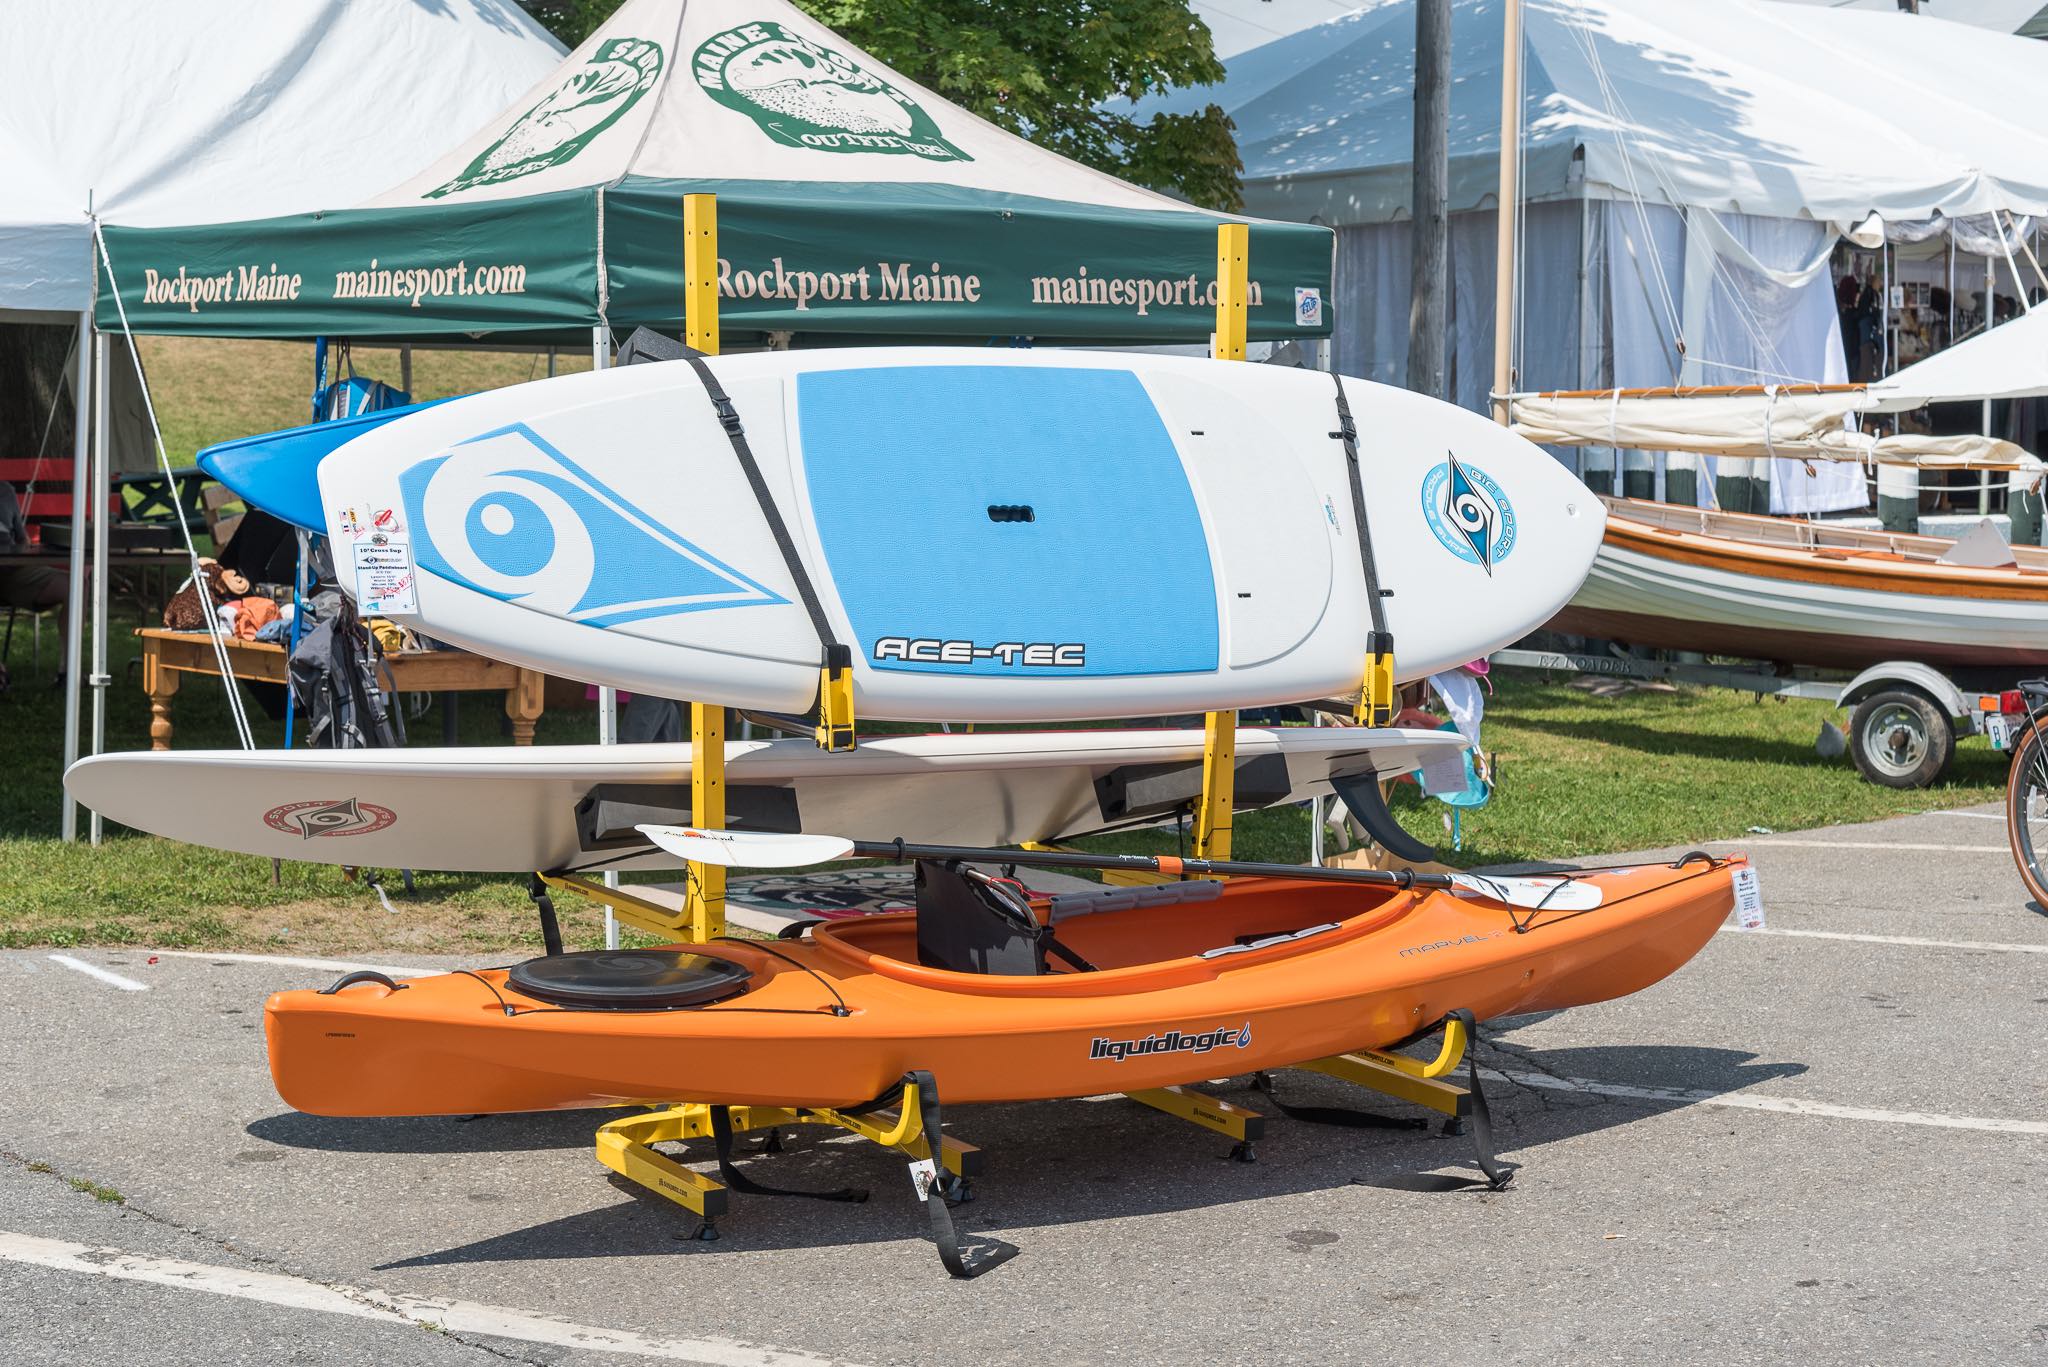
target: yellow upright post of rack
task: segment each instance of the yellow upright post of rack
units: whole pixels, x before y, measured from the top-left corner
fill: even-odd
[[[1236,712],[1211,712],[1206,716],[1202,795],[1196,815],[1193,852],[1199,858],[1224,859],[1230,858],[1235,762]],[[1243,361],[1246,357],[1249,285],[1248,276],[1249,228],[1243,223],[1223,223],[1217,229],[1217,299],[1212,354],[1218,360]]]
[[[710,193],[684,195],[684,315],[686,344],[708,356],[719,353],[716,198]],[[692,748],[691,821],[700,828],[722,829],[726,819],[725,780],[725,712],[723,706],[694,702],[689,705]],[[685,903],[688,939],[702,943],[725,933],[726,870],[722,866],[694,863],[688,866],[688,886]]]
[[[716,195],[706,193],[694,193],[683,196],[685,248],[683,305],[686,344],[710,356],[719,353],[719,331],[717,281],[717,232]]]

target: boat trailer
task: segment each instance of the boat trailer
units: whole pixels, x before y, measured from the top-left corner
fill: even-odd
[[[1489,656],[1492,664],[1507,667],[1726,689],[1766,696],[1818,699],[1852,711],[1846,738],[1852,761],[1867,780],[1892,788],[1925,788],[1941,780],[1951,763],[1956,742],[1961,735],[1986,734],[1995,750],[2008,751],[2027,712],[2016,682],[1978,671],[1953,677],[1924,662],[1902,660],[1877,663],[1856,674],[1764,662],[1704,663],[1556,650],[1506,649]]]

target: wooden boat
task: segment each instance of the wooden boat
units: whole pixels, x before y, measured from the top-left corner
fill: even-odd
[[[1631,499],[1609,498],[1606,534],[1586,582],[1549,629],[1633,644],[1821,666],[1858,668],[1885,660],[1910,659],[1946,667],[2032,667],[2048,662],[2048,548],[2011,547],[2012,564],[1956,563],[1956,540],[1831,526],[1823,522],[1729,513]]]
[[[1024,1101],[1160,1087],[1400,1044],[1464,1008],[1483,1018],[1599,1002],[1651,986],[1690,960],[1725,920],[1746,861],[1694,855],[1679,864],[1635,866],[1511,886],[1485,880],[1434,889],[1265,878],[1182,882],[1026,899],[1014,886],[958,863],[919,863],[919,910],[815,927],[804,941],[750,941],[552,956],[501,969],[392,981],[358,973],[327,990],[276,993],[265,1006],[271,1069],[281,1097],[302,1112],[339,1116],[467,1114],[678,1102],[848,1108],[877,1097],[914,1069],[929,1069],[948,1102]]]

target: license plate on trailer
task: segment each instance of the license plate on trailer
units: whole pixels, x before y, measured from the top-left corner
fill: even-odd
[[[1994,713],[1986,716],[1984,722],[1984,732],[1995,750],[2004,751],[2011,748],[2013,736],[2013,724],[2007,717],[2001,714]]]

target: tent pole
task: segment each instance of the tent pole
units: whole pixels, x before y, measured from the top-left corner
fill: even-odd
[[[1450,0],[1419,0],[1416,9],[1416,50],[1412,171],[1412,253],[1407,388],[1440,400],[1445,398],[1447,294],[1448,85],[1450,61]]]
[[[1519,194],[1519,156],[1520,152],[1522,12],[1521,0],[1506,0],[1502,71],[1502,100],[1498,192],[1493,389],[1495,419],[1504,425],[1511,423],[1511,406],[1507,396],[1513,388],[1512,353],[1515,292],[1514,251]]]
[[[93,439],[90,505],[93,563],[91,583],[92,615],[92,651],[89,684],[92,689],[91,754],[98,755],[104,750],[106,692],[110,679],[107,660],[109,584],[109,520],[107,511],[111,495],[110,382],[110,336],[104,332],[94,336]],[[103,818],[95,811],[90,820],[90,843],[96,846],[102,842]]]
[[[1983,323],[1986,333],[1995,325],[1995,308],[1996,258],[1987,253],[1985,259],[1985,310]],[[1990,477],[1988,472],[1979,472],[1978,516],[1983,517],[1989,515]],[[1982,433],[1988,437],[1992,435],[1993,404],[1987,397],[1982,404],[1981,417]],[[1994,214],[1992,220],[1993,229],[2003,235],[2004,229]]]
[[[601,685],[598,691],[598,737],[600,745],[614,745],[618,743],[618,705],[616,689]],[[592,371],[601,371],[609,368],[611,361],[611,340],[608,326],[600,324],[592,330]],[[617,949],[620,943],[618,918],[613,906],[607,903],[604,907],[604,941],[607,949]],[[617,870],[607,870],[604,875],[605,886],[616,888],[619,880]]]
[[[91,467],[90,412],[93,380],[93,313],[89,308],[79,313],[77,350],[73,383],[74,421],[71,540],[65,613],[66,631],[64,658],[64,765],[67,772],[79,755],[83,649],[85,630],[86,559],[87,547],[84,533],[89,506],[88,475]],[[77,841],[77,806],[67,794],[62,795],[61,836],[66,843]]]

